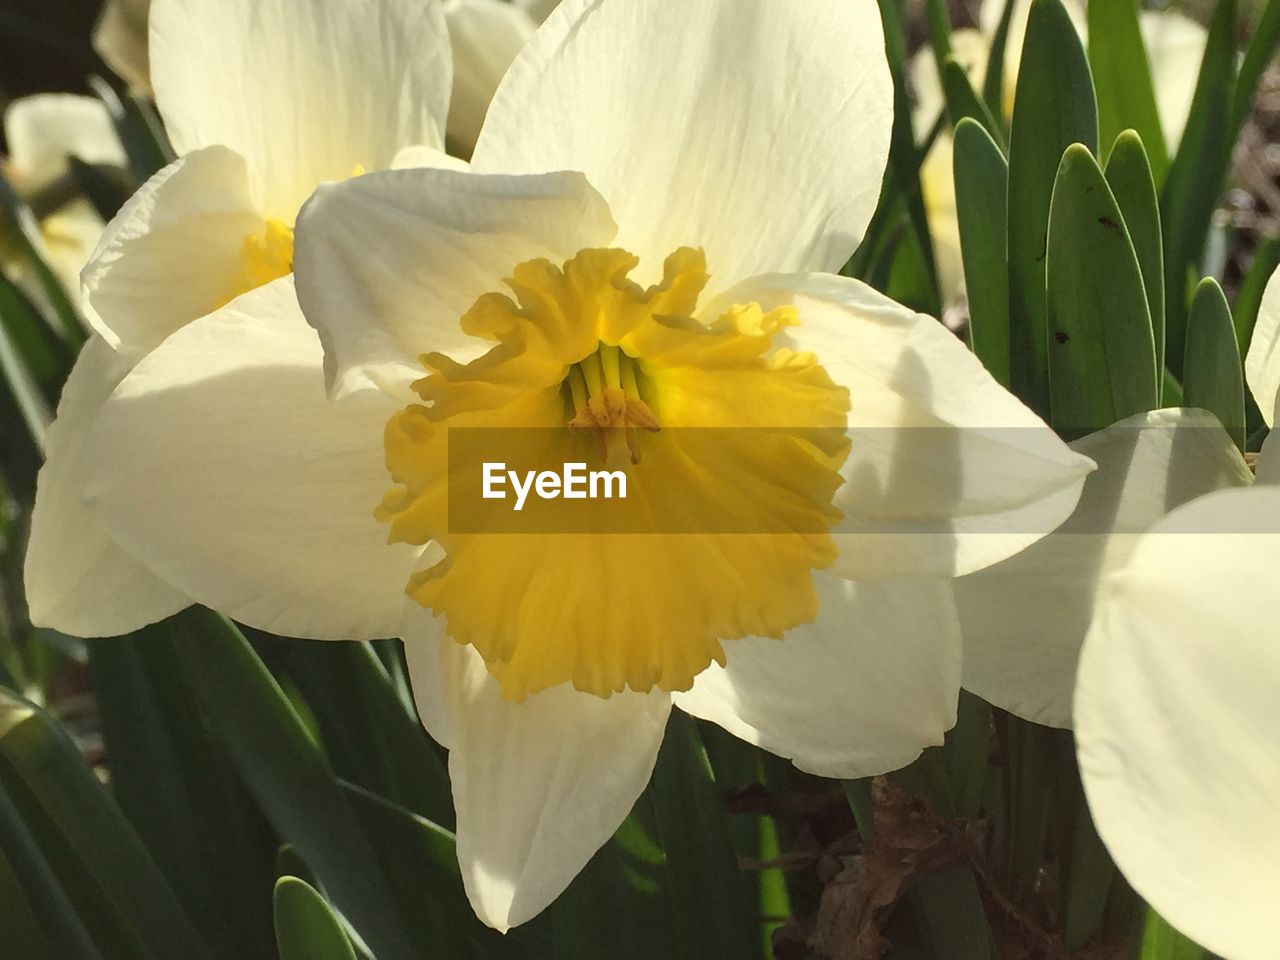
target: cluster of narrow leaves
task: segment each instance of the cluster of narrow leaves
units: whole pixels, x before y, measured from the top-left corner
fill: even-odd
[[[874,782],[824,782],[680,714],[673,715],[652,782],[623,826],[549,912],[503,937],[479,924],[465,899],[455,853],[446,755],[419,727],[397,642],[318,644],[252,633],[199,608],[133,636],[85,644],[25,624],[17,560],[51,410],[84,335],[74,302],[40,258],[35,238],[43,203],[4,187],[0,212],[5,247],[34,270],[44,295],[37,301],[0,274],[0,424],[3,428],[4,637],[0,652],[0,922],[4,956],[48,960],[147,960],[279,957],[283,960],[690,957],[966,960],[1049,957],[1197,960],[1205,955],[1146,909],[1118,875],[1089,822],[1068,733],[1027,724],[964,693],[956,729],[909,768]],[[1010,126],[1001,117],[1009,2],[979,90],[951,55],[946,6],[929,0],[928,28],[947,103],[932,132],[951,126],[971,346],[992,373],[1070,439],[1158,406],[1189,404],[1215,412],[1243,450],[1255,449],[1261,418],[1245,401],[1240,360],[1275,253],[1258,256],[1231,308],[1204,255],[1236,142],[1280,30],[1280,2],[1268,2],[1239,57],[1235,0],[1217,3],[1190,117],[1175,156],[1166,149],[1133,2],[1092,0],[1087,51],[1059,0],[1033,2]],[[867,239],[845,269],[913,307],[942,313],[918,170],[929,143],[913,136],[906,79],[905,2],[881,0],[898,105],[889,177]],[[99,85],[130,157],[128,172],[72,164],[69,187],[110,218],[132,188],[169,158],[148,105]]]

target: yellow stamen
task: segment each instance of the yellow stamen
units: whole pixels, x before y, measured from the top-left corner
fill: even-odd
[[[712,318],[697,318],[697,300],[708,275],[701,251],[682,248],[666,259],[662,282],[644,290],[627,277],[638,261],[622,249],[584,250],[560,266],[541,259],[518,264],[507,282],[514,295],[484,294],[460,320],[464,331],[496,342],[493,350],[464,365],[434,353],[422,358],[428,374],[413,386],[423,402],[405,408],[387,424],[386,465],[398,487],[386,496],[376,515],[389,524],[391,541],[440,544],[446,559],[412,577],[407,591],[415,601],[444,618],[450,636],[477,649],[511,700],[563,683],[603,697],[622,689],[684,691],[710,662],[725,663],[722,642],[745,636],[779,637],[818,612],[812,574],[836,556],[829,528],[840,516],[831,504],[848,449],[844,428],[850,401],[812,356],[787,352],[773,338],[798,320],[794,308],[739,304]],[[570,506],[585,532],[543,527],[520,532],[466,532],[450,523],[451,479],[471,475],[447,437],[451,429],[474,427],[511,440],[529,466],[550,470],[589,458],[592,444],[611,470],[623,470],[629,491],[625,500],[573,500]]]
[[[241,295],[289,274],[292,270],[294,243],[293,230],[280,219],[270,218],[265,221],[263,231],[246,237],[241,252],[241,271],[233,282],[228,292],[216,305],[222,306]]]

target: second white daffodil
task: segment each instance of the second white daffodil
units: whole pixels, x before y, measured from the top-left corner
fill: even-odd
[[[155,0],[150,9],[151,79],[168,135],[180,157],[146,182],[111,221],[83,274],[85,312],[94,332],[64,387],[39,480],[25,569],[26,594],[33,622],[85,637],[128,632],[184,608],[191,595],[139,562],[128,541],[111,535],[102,517],[83,504],[95,475],[85,459],[87,439],[103,404],[129,370],[174,331],[221,308],[237,311],[239,295],[258,288],[271,303],[294,300],[291,272],[294,221],[299,208],[320,182],[390,165],[404,147],[441,147],[450,87],[450,41],[439,5],[405,0],[365,0],[299,4],[282,0]],[[189,418],[185,430],[199,433],[224,414],[226,397]],[[211,371],[226,360],[227,343],[210,343],[203,361]],[[250,549],[276,550],[279,562],[294,553],[288,544],[245,544]],[[311,336],[299,345],[318,369],[320,349]],[[340,455],[322,432],[316,454]],[[304,418],[306,405],[297,401],[288,416]],[[363,584],[346,584],[350,596],[364,596]],[[322,392],[314,392],[311,407],[324,408]],[[325,563],[323,551],[308,554],[317,565]]]
[[[1092,461],[1069,450],[934,319],[915,314],[858,282],[834,275],[856,247],[877,202],[890,140],[892,89],[875,2],[568,0],[554,12],[511,67],[491,106],[470,167],[379,172],[322,187],[297,221],[297,297],[324,347],[324,377],[291,291],[269,284],[167,338],[115,390],[93,432],[91,497],[99,515],[131,552],[193,597],[240,620],[293,636],[404,636],[419,711],[434,736],[449,748],[463,879],[479,916],[502,930],[542,911],[619,825],[648,780],[672,703],[821,774],[858,777],[904,766],[954,722],[961,649],[948,578],[997,562],[1040,538],[1072,512]],[[461,427],[534,431],[549,462],[605,448],[658,531],[468,533],[449,519],[448,436]],[[681,430],[723,430],[712,455],[683,441]],[[702,519],[727,509],[747,526],[711,533]],[[337,401],[320,410],[326,379]]]
[[[1264,960],[1274,956],[1280,927],[1273,907],[1280,892],[1280,848],[1273,820],[1280,791],[1280,760],[1274,735],[1280,723],[1280,647],[1276,625],[1280,618],[1276,578],[1280,565],[1280,374],[1280,274],[1275,275],[1265,293],[1246,361],[1247,382],[1271,432],[1264,443],[1253,488],[1218,491],[1180,506],[1138,539],[1127,562],[1100,585],[1095,613],[1081,652],[1074,706],[1080,773],[1100,836],[1132,887],[1175,927],[1227,960]]]

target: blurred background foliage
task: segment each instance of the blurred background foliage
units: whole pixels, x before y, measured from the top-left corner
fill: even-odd
[[[22,548],[45,426],[83,335],[72,294],[40,266],[32,231],[57,198],[22,196],[6,182],[0,191],[5,256],[36,272],[34,288],[0,275],[0,952],[6,960],[434,958],[712,958],[974,960],[1041,958],[1199,960],[1207,955],[1146,909],[1117,873],[1091,826],[1077,775],[1071,733],[1027,724],[966,693],[948,742],[890,777],[842,783],[810,776],[709,726],[674,714],[652,783],[618,833],[548,912],[503,938],[479,925],[464,897],[454,854],[446,755],[418,726],[397,641],[322,645],[245,631],[207,611],[192,610],[131,637],[88,643],[28,624],[21,589]],[[1197,94],[1203,122],[1190,124],[1156,211],[1132,207],[1109,156],[1151,178],[1142,145],[1079,151],[1056,175],[1063,190],[1088,187],[1105,163],[1133,250],[1183,215],[1190,247],[1165,244],[1165,281],[1169,315],[1227,317],[1225,344],[1247,334],[1264,282],[1280,259],[1280,73],[1270,69],[1280,5],[1189,0],[1179,9],[1215,30],[1216,70]],[[889,178],[867,240],[846,269],[968,335],[995,375],[1007,377],[1017,338],[970,322],[993,302],[1009,309],[1003,223],[988,239],[1000,253],[974,276],[1000,280],[990,300],[970,282],[970,302],[942,302],[919,178],[924,146],[948,123],[945,112],[921,143],[910,126],[908,57],[978,19],[977,2],[881,0],[901,107]],[[40,91],[88,92],[105,100],[129,156],[125,170],[72,167],[71,186],[105,218],[167,157],[151,108],[112,76],[91,46],[96,0],[0,0],[0,104]],[[962,79],[946,89],[959,152],[972,165],[971,198],[998,197],[1022,174],[1005,124]],[[1111,394],[1104,421],[1126,403],[1176,402],[1185,373],[1174,366],[1137,401]],[[1089,427],[1092,414],[1036,395],[1036,383],[1013,384],[1028,403],[1052,406],[1063,432]],[[1088,69],[1080,87],[1050,76],[1027,93],[1068,111],[1088,89]],[[1161,287],[1148,270],[1129,293],[1154,311]],[[1210,396],[1247,439],[1258,417]],[[1220,284],[1235,312],[1226,315],[1212,283],[1192,300],[1190,289],[1205,275]],[[1259,89],[1254,101],[1231,84],[1238,72]],[[1067,142],[1070,136],[1046,157],[1051,175]],[[1031,216],[1048,219],[1047,199]]]

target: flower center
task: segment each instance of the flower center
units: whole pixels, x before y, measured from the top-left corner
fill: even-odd
[[[239,296],[291,273],[293,268],[294,230],[279,219],[270,218],[265,221],[263,231],[246,236],[241,251],[240,271],[232,283],[228,292],[216,306],[224,306]]]
[[[467,365],[433,353],[420,358],[428,374],[413,385],[422,402],[393,416],[385,431],[387,467],[398,487],[386,496],[376,515],[390,525],[390,540],[442,546],[445,559],[412,577],[407,593],[443,619],[452,638],[474,646],[511,700],[566,682],[601,697],[624,689],[682,691],[712,662],[725,663],[724,641],[751,635],[776,637],[817,615],[812,573],[836,556],[829,529],[840,517],[832,502],[848,447],[844,429],[850,400],[811,355],[795,353],[778,342],[796,321],[795,310],[737,303],[713,318],[698,317],[698,298],[707,279],[703,252],[682,247],[666,259],[662,282],[644,290],[627,277],[638,261],[623,249],[585,249],[560,266],[538,259],[518,264],[506,282],[514,295],[486,294],[460,319],[463,329],[496,345]],[[469,466],[447,434],[473,428],[500,439],[516,436],[533,463],[553,470],[576,461],[626,473],[625,500],[560,502],[582,525],[463,530],[449,511]]]
[[[611,454],[610,443],[622,431],[630,463],[640,463],[640,453],[636,430],[660,431],[659,419],[641,397],[636,361],[617,346],[602,343],[597,351],[571,367],[565,383],[574,414],[568,425],[574,429],[590,431],[595,436],[601,460],[605,465],[617,460],[616,451]]]

